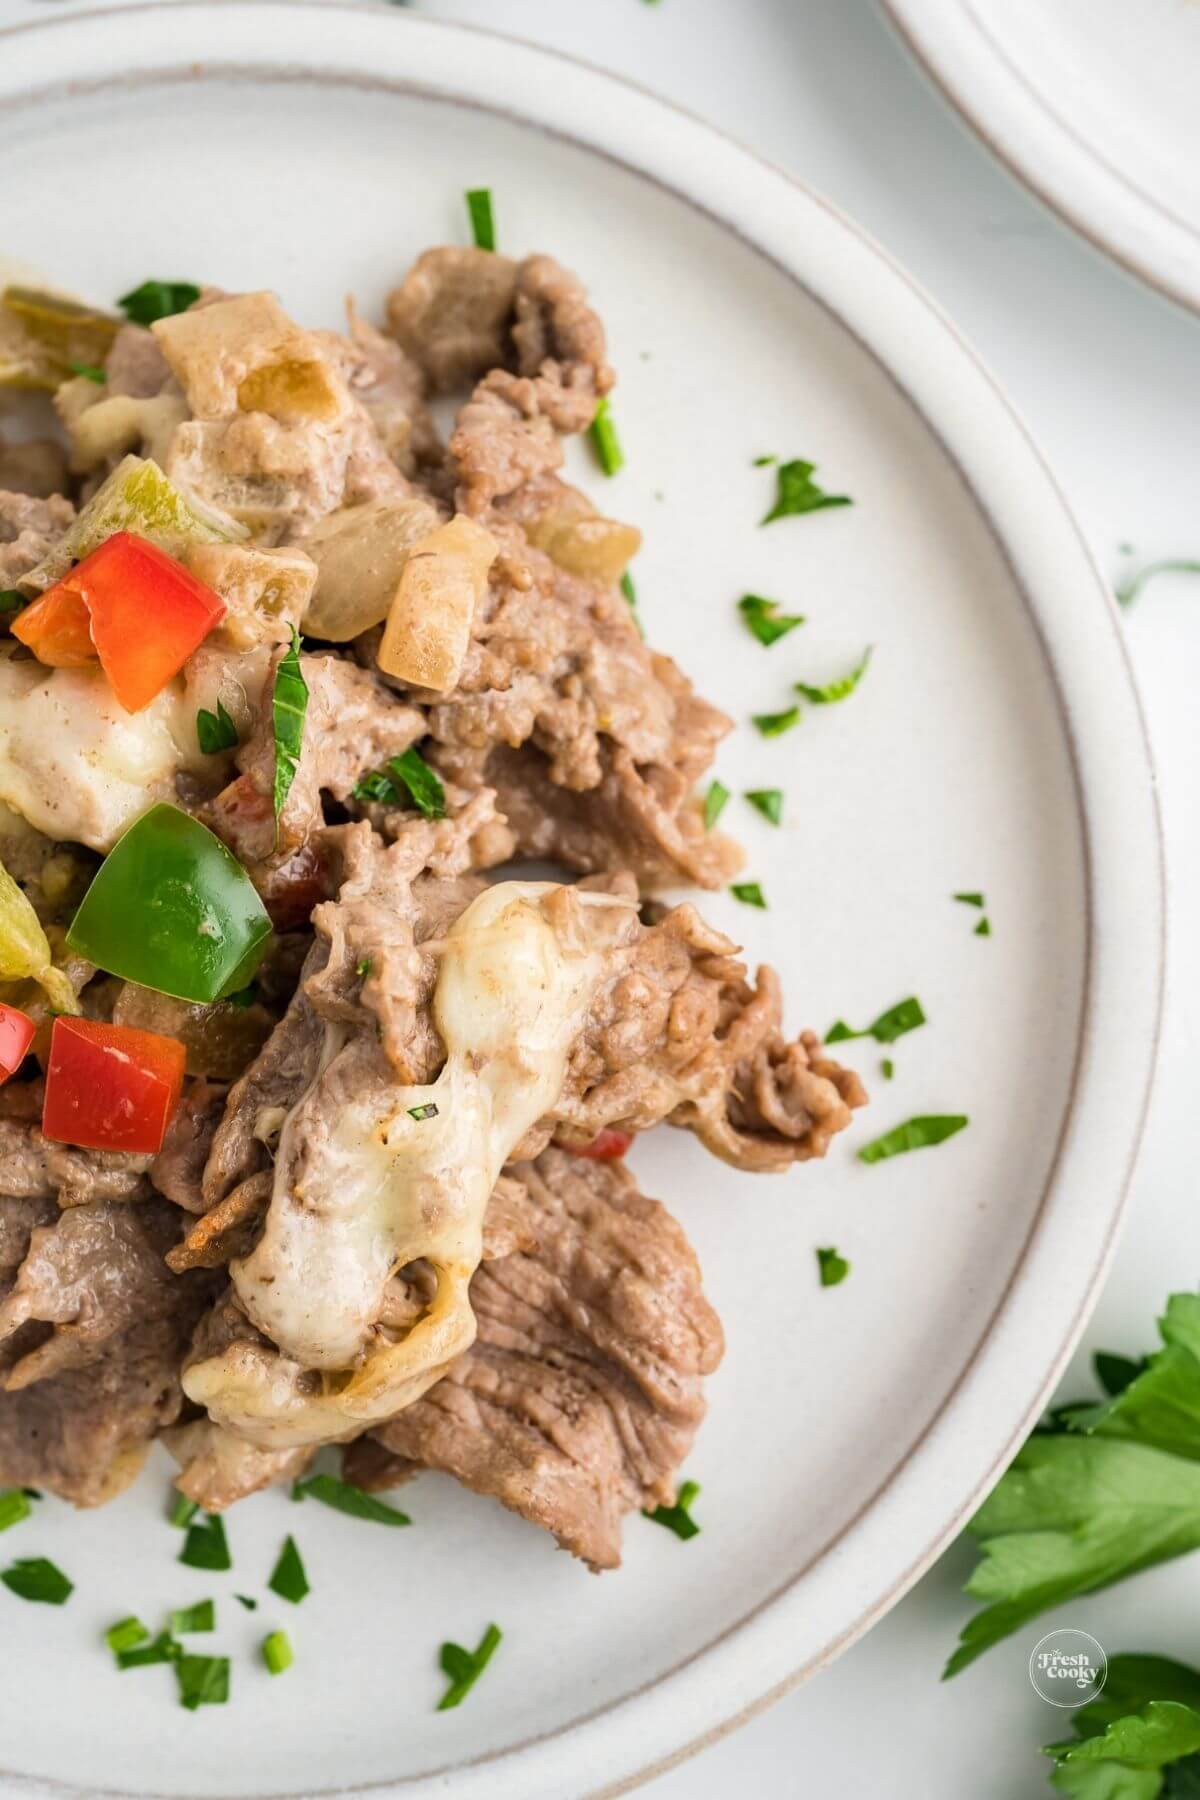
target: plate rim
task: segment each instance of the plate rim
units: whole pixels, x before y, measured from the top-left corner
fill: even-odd
[[[1083,847],[1089,911],[1084,985],[1073,1082],[1059,1143],[1036,1215],[1009,1281],[969,1358],[937,1413],[890,1474],[833,1541],[764,1600],[710,1642],[643,1687],[557,1729],[467,1760],[390,1779],[320,1790],[328,1795],[413,1797],[424,1794],[531,1796],[534,1788],[506,1784],[536,1777],[538,1795],[563,1791],[543,1784],[555,1771],[578,1773],[581,1746],[618,1755],[607,1780],[586,1790],[590,1800],[605,1800],[630,1791],[733,1729],[835,1657],[890,1609],[937,1557],[1003,1471],[1059,1377],[1097,1298],[1117,1240],[1151,1096],[1161,1029],[1165,968],[1165,892],[1162,829],[1153,758],[1142,707],[1113,600],[1054,474],[1022,419],[982,360],[928,294],[869,234],[795,177],[690,110],[593,63],[490,28],[399,12],[389,5],[340,0],[140,0],[140,4],[90,9],[0,29],[0,45],[51,45],[45,80],[25,83],[0,56],[0,109],[46,92],[84,94],[144,81],[218,78],[234,74],[354,83],[448,99],[508,118],[614,162],[705,215],[766,259],[848,330],[911,406],[962,479],[1011,572],[1016,594],[1035,631],[1054,692],[1073,774]],[[1140,1006],[1140,1028],[1121,1038],[1118,1051],[1133,1065],[1121,1079],[1138,1104],[1126,1103],[1112,1197],[1095,1240],[1088,1276],[1072,1288],[1073,1307],[1035,1389],[1001,1447],[986,1453],[986,1465],[946,1518],[897,1574],[799,1667],[778,1640],[790,1638],[785,1605],[806,1578],[836,1561],[858,1529],[875,1519],[934,1437],[953,1436],[968,1385],[976,1383],[1013,1333],[1016,1302],[1029,1283],[1055,1201],[1064,1206],[1062,1166],[1077,1130],[1086,1072],[1094,1087],[1098,1071],[1088,1069],[1090,1040],[1096,1037],[1097,916],[1114,910],[1119,922],[1148,924],[1144,975],[1131,976],[1131,956],[1116,987]],[[447,87],[401,66],[390,80],[373,57],[350,69],[351,38],[376,36],[375,55],[385,42],[377,29],[385,19],[393,38],[383,62],[404,65],[394,50],[406,39],[423,42],[427,64],[453,40],[484,40],[499,57],[538,60],[586,85],[597,83],[636,101],[632,116],[660,127],[635,155],[599,141],[609,129],[619,137],[639,128],[615,106],[602,129],[584,130],[576,117],[553,119],[553,102],[542,91],[522,106],[475,91],[496,84],[490,73]],[[688,188],[695,173],[664,162],[664,139],[681,133],[723,166],[724,181],[770,187],[784,182],[794,208],[852,263],[875,272],[896,307],[927,336],[933,360],[880,321],[856,322],[864,303],[850,292],[844,275],[836,303],[826,288],[839,285],[831,271],[808,267],[803,250],[780,248],[775,230],[760,215],[756,237],[742,214],[724,214]],[[1076,714],[1081,703],[1097,714],[1090,729],[1099,735],[1098,699],[1119,700],[1124,722],[1112,730],[1124,747],[1110,768],[1118,798],[1106,788],[1102,800],[1132,828],[1145,857],[1115,864],[1092,768],[1090,789],[1082,773]],[[1048,640],[1061,627],[1053,607],[1092,608],[1098,603],[1111,643],[1100,656],[1107,666],[1094,696],[1085,671],[1067,671]],[[94,59],[71,76],[52,53],[67,39],[67,59],[97,26],[111,30],[129,13],[145,30],[130,73],[96,78]],[[1030,476],[1039,497],[1045,543],[1033,562],[1045,565],[1037,601],[1013,538],[997,523],[996,508],[1013,510],[1009,486],[1023,490]],[[983,425],[971,425],[971,408],[930,388],[929,379],[953,364],[975,387],[992,425],[1002,424],[1026,465],[1023,473],[1002,474],[1000,452],[985,451]],[[728,1675],[734,1639],[748,1655],[753,1635],[756,1669],[735,1705],[713,1693],[713,1668],[722,1657]],[[188,54],[188,30],[219,14],[223,32],[242,36],[242,59],[207,54]],[[333,14],[343,23],[344,37],[331,57],[327,43],[307,61],[295,51],[303,32],[297,23]],[[257,27],[281,13],[292,14],[298,25],[286,59],[251,48]],[[8,1793],[76,1795],[83,1791],[59,1779],[0,1773]],[[1048,572],[1064,550],[1075,580],[1047,610],[1045,596],[1059,593]],[[686,1700],[692,1724],[663,1730],[662,1715]],[[166,60],[149,62],[156,29],[171,21]],[[1098,836],[1114,881],[1097,890],[1095,851]],[[643,1747],[632,1754],[618,1745],[611,1726],[622,1722]],[[131,1791],[87,1789],[89,1800],[125,1799]],[[874,337],[891,336],[904,351],[888,355]],[[983,492],[971,475],[976,460],[988,473]],[[1117,870],[1138,892],[1119,897]],[[1112,985],[1115,949],[1105,960],[1105,984]],[[696,1690],[706,1669],[708,1694],[698,1706]],[[1088,739],[1088,761],[1100,760],[1098,743]],[[763,1627],[776,1646],[763,1657]],[[159,1800],[144,1789],[129,1800]],[[1105,1011],[1117,1014],[1106,994]]]
[[[1106,162],[1032,86],[988,34],[984,22],[966,0],[879,0],[879,4],[908,54],[947,105],[1015,179],[1093,249],[1169,301],[1193,313],[1200,313],[1200,232],[1172,214]]]

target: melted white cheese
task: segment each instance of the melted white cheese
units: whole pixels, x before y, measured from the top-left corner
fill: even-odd
[[[247,1313],[290,1360],[293,1380],[257,1346],[238,1345],[185,1371],[184,1389],[220,1422],[259,1443],[277,1447],[333,1439],[409,1405],[475,1337],[467,1287],[481,1257],[484,1213],[496,1179],[516,1144],[560,1096],[568,1057],[605,969],[604,949],[629,927],[632,903],[609,895],[576,892],[575,928],[559,935],[541,903],[558,890],[553,884],[506,882],[484,891],[460,917],[443,942],[433,1013],[447,1056],[436,1082],[349,1104],[332,1123],[330,1147],[309,1163],[313,1191],[278,1180],[263,1235],[251,1256],[231,1266],[234,1286]],[[433,1265],[439,1288],[427,1313],[398,1345],[373,1332],[391,1274],[419,1258]],[[291,1168],[290,1142],[304,1115],[303,1099],[283,1127],[278,1168]],[[302,1369],[326,1371],[323,1393],[310,1395],[293,1377]],[[417,1120],[410,1111],[436,1105],[436,1117]],[[340,1030],[326,1048],[336,1055]]]
[[[121,708],[99,668],[49,669],[37,662],[0,654],[0,799],[48,837],[79,842],[106,853],[126,827],[158,800],[175,799],[175,774],[184,767],[203,768],[196,740],[194,707],[186,704],[182,679],[173,680],[145,709],[133,715]]]

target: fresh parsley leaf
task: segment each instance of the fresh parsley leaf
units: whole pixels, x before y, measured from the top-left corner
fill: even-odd
[[[215,1631],[216,1618],[215,1603],[211,1598],[196,1603],[189,1607],[171,1612],[169,1616],[169,1631],[175,1635]]]
[[[72,1593],[74,1584],[48,1559],[39,1557],[19,1559],[0,1573],[0,1581],[16,1596],[30,1602],[57,1605],[63,1605]]]
[[[144,326],[186,310],[199,298],[200,289],[190,282],[172,282],[148,279],[138,287],[119,299],[117,303],[130,321]]]
[[[744,793],[744,798],[753,806],[773,825],[778,827],[781,823],[784,796],[782,790],[776,789],[749,790]]]
[[[360,801],[395,806],[402,804],[402,798],[389,776],[384,771],[371,771],[359,778],[352,790],[352,797]]]
[[[301,1557],[293,1538],[288,1534],[267,1586],[278,1596],[297,1606],[311,1591]]]
[[[1173,1294],[1159,1326],[1165,1346],[1105,1404],[1061,1409],[1051,1428],[1033,1435],[967,1528],[980,1544],[981,1557],[966,1590],[989,1604],[968,1623],[945,1672],[950,1675],[1048,1607],[1114,1583],[1139,1570],[1200,1547],[1200,1294]]]
[[[13,1488],[0,1492],[0,1532],[1,1532],[32,1516],[32,1509],[28,1495],[22,1488]]]
[[[220,1516],[200,1516],[188,1526],[185,1541],[178,1560],[190,1567],[223,1573],[233,1567],[223,1522]]]
[[[1141,1777],[1200,1753],[1200,1710],[1174,1701],[1154,1701],[1147,1704],[1140,1712],[1114,1720],[1101,1734],[1074,1743],[1068,1742],[1046,1746],[1045,1753],[1058,1759],[1054,1782],[1059,1791],[1086,1798],[1144,1794],[1155,1796],[1163,1791],[1160,1776],[1158,1786],[1143,1785]],[[1082,1783],[1074,1778],[1079,1772],[1095,1770],[1097,1765],[1107,1765],[1108,1785]],[[1138,1774],[1138,1783],[1114,1786],[1111,1777],[1114,1763]],[[1057,1779],[1060,1772],[1072,1777],[1068,1782]]]
[[[951,896],[955,901],[978,909],[983,909],[985,905],[985,895],[981,892],[959,892]]]
[[[391,759],[385,770],[373,771],[360,778],[353,790],[353,798],[401,808],[410,801],[427,818],[443,818],[445,814],[445,793],[440,779],[415,749],[411,747],[401,755]]]
[[[459,1706],[481,1675],[502,1640],[502,1632],[493,1622],[487,1628],[479,1644],[473,1652],[453,1642],[442,1643],[439,1655],[440,1666],[451,1683],[438,1704],[437,1710],[448,1710]]]
[[[272,1676],[279,1675],[291,1667],[294,1661],[294,1652],[288,1635],[283,1630],[278,1630],[266,1636],[261,1646],[264,1663]]]
[[[80,362],[70,362],[68,366],[72,373],[78,377],[84,378],[98,385],[104,385],[108,380],[104,369],[96,366]]]
[[[257,1610],[258,1605],[258,1601],[251,1597],[239,1593],[234,1596],[244,1609],[251,1612]]]
[[[0,614],[14,613],[22,610],[27,603],[27,597],[18,589],[11,588],[7,589],[0,589]]]
[[[174,1497],[168,1522],[172,1525],[181,1529],[189,1526],[199,1510],[197,1503],[178,1492]]]
[[[165,1629],[148,1644],[116,1652],[116,1666],[119,1671],[124,1672],[131,1669],[178,1661],[183,1653],[182,1647]]]
[[[815,1253],[818,1263],[820,1284],[823,1288],[839,1285],[848,1275],[852,1266],[832,1247],[817,1249]]]
[[[1159,575],[1165,573],[1200,573],[1200,561],[1181,559],[1167,559],[1154,562],[1144,567],[1133,576],[1118,584],[1115,590],[1115,597],[1120,605],[1129,606],[1135,602],[1149,582]]]
[[[799,706],[794,706],[779,713],[752,715],[752,721],[762,736],[770,738],[784,734],[797,724],[801,716]]]
[[[892,1059],[886,1058],[881,1060],[880,1068],[884,1079],[891,1080],[894,1075],[894,1063]]]
[[[800,515],[828,508],[852,505],[850,497],[825,493],[813,479],[816,464],[796,458],[779,465],[776,472],[777,490],[775,503],[760,523],[764,525],[786,516]]]
[[[1093,1366],[1098,1382],[1108,1397],[1113,1398],[1120,1394],[1139,1376],[1146,1372],[1150,1358],[1132,1358],[1109,1352],[1099,1351],[1093,1355]]]
[[[131,1615],[114,1624],[105,1634],[105,1642],[115,1655],[127,1652],[150,1639],[149,1629],[137,1618]]]
[[[277,822],[293,782],[301,754],[309,689],[300,669],[301,639],[292,625],[290,646],[276,669],[272,703],[272,713],[275,753],[273,808]]]
[[[854,692],[869,667],[873,648],[868,647],[857,665],[846,675],[826,684],[817,686],[800,682],[794,684],[797,692],[813,704],[834,704],[842,701]]]
[[[427,1103],[419,1106],[407,1109],[408,1116],[418,1123],[438,1116],[439,1110],[435,1103]]]
[[[757,468],[770,466],[778,462],[777,456],[770,454],[764,454],[753,459],[752,466]]]
[[[861,1030],[853,1030],[843,1020],[838,1020],[825,1035],[825,1044],[831,1044],[869,1037],[881,1044],[892,1044],[901,1037],[925,1024],[927,1020],[920,1002],[915,996],[910,996],[882,1013],[868,1026]]]
[[[640,637],[645,641],[645,632],[639,615],[637,592],[633,579],[627,569],[622,576],[619,583],[620,589],[627,602],[636,627]]]
[[[675,1502],[672,1506],[659,1506],[651,1510],[644,1509],[644,1516],[652,1521],[669,1529],[684,1542],[700,1533],[701,1528],[691,1515],[691,1508],[701,1491],[700,1484],[687,1479],[679,1487]]]
[[[731,894],[742,903],[763,909],[768,907],[761,886],[758,882],[731,884],[730,890]]]
[[[779,611],[781,603],[758,595],[747,593],[737,603],[747,628],[761,645],[769,647],[797,627],[805,623],[805,616],[784,614]]]
[[[711,831],[717,823],[730,797],[730,792],[719,780],[713,779],[707,791],[704,803],[704,826],[706,831]]]
[[[294,1481],[291,1493],[292,1500],[297,1502],[313,1498],[334,1509],[360,1519],[392,1526],[406,1526],[412,1524],[409,1516],[352,1484],[328,1474],[318,1474],[306,1479]]]
[[[933,1115],[915,1117],[899,1125],[858,1150],[858,1158],[865,1163],[871,1164],[921,1148],[940,1144],[967,1126],[968,1117],[960,1115]]]
[[[466,190],[465,197],[474,243],[477,248],[494,252],[497,245],[491,189],[485,188]]]
[[[1102,1735],[1110,1724],[1142,1708],[1152,1700],[1176,1702],[1200,1710],[1200,1671],[1166,1657],[1133,1653],[1119,1653],[1108,1658],[1104,1689],[1094,1700],[1072,1713],[1070,1722],[1078,1737],[1088,1738]]]
[[[974,929],[973,935],[984,937],[989,937],[991,934],[990,920],[985,916],[978,923]]]
[[[186,1654],[178,1657],[175,1663],[180,1702],[188,1710],[196,1710],[201,1706],[227,1703],[229,1696],[230,1672],[230,1659],[223,1656],[199,1656]]]
[[[203,708],[198,711],[196,721],[198,743],[200,751],[205,754],[215,754],[237,746],[240,740],[237,728],[222,701],[218,698],[216,713]]]
[[[598,401],[592,422],[588,429],[588,434],[604,474],[609,477],[615,476],[624,464],[625,458],[609,402],[606,396]]]

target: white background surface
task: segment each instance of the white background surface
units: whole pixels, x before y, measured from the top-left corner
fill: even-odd
[[[1104,567],[1115,574],[1132,560],[1200,555],[1200,524],[1195,503],[1200,444],[1200,325],[1134,285],[1073,239],[995,167],[910,66],[869,0],[446,0],[416,0],[418,12],[486,24],[581,54],[631,76],[706,115],[818,188],[866,227],[927,286],[991,364],[1049,453]],[[940,1666],[968,1609],[957,1593],[973,1559],[959,1546],[873,1634],[825,1674],[734,1735],[642,1790],[653,1800],[716,1800],[737,1794],[866,1800],[990,1800],[1048,1792],[1036,1746],[1061,1734],[1063,1716],[1036,1698],[1024,1672],[1031,1645],[1048,1625],[1076,1624],[1093,1632],[1109,1650],[1160,1650],[1200,1660],[1194,1620],[1200,1593],[1200,1560],[1175,1564],[1071,1608],[1001,1646],[949,1687],[938,1686]],[[1161,767],[1175,937],[1162,1071],[1124,1246],[1086,1342],[1135,1352],[1150,1347],[1154,1314],[1168,1291],[1200,1280],[1200,1222],[1195,1195],[1198,1120],[1193,1056],[1200,1002],[1200,941],[1186,926],[1200,898],[1200,824],[1194,791],[1200,766],[1200,710],[1193,699],[1200,659],[1200,578],[1163,577],[1143,599],[1127,626]],[[73,0],[0,0],[0,23],[37,17]],[[1121,557],[1120,543],[1135,545],[1137,559]]]

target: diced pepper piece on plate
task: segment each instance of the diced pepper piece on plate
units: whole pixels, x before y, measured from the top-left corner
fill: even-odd
[[[561,1147],[571,1154],[588,1159],[600,1161],[618,1160],[626,1154],[633,1141],[633,1134],[611,1128],[603,1128],[594,1139],[582,1144],[565,1142]]]
[[[257,968],[271,932],[270,919],[245,869],[222,842],[201,823],[170,803],[153,806],[124,833],[97,873],[69,929],[67,945],[106,971],[167,995],[207,1004],[247,986]]]
[[[0,863],[0,981],[34,980],[42,986],[52,1007],[59,1013],[73,1013],[79,1010],[77,998],[65,974],[53,966],[49,941],[30,900],[9,872]]]
[[[58,665],[69,655],[69,666],[79,666],[78,652],[86,634],[90,653],[97,656],[119,703],[129,712],[141,711],[161,691],[226,612],[225,602],[183,565],[145,539],[124,530],[109,537],[38,600],[24,610],[15,623],[14,632],[43,661]]]
[[[26,1013],[10,1005],[0,1003],[0,1086],[18,1070],[25,1058],[36,1031],[35,1023]]]
[[[153,1154],[159,1150],[180,1098],[185,1066],[185,1047],[175,1039],[101,1021],[59,1017],[54,1024],[47,1068],[42,1130],[48,1139],[88,1148]]]

